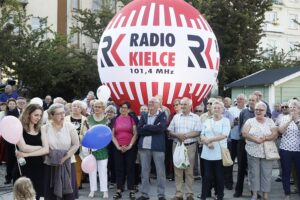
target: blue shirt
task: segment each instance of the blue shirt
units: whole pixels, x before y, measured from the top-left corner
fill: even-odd
[[[230,130],[230,123],[228,119],[224,117],[221,118],[223,119],[216,121],[212,119],[207,119],[204,123],[202,129],[202,135],[208,138],[210,138],[214,137],[218,135],[224,135],[228,137]],[[206,160],[221,160],[221,146],[223,147],[227,147],[227,137],[222,140],[217,142],[213,142],[214,149],[209,149],[207,145],[203,145],[203,149],[202,151],[201,158],[205,159]]]
[[[7,102],[7,100],[11,98],[16,99],[18,98],[18,94],[15,92],[13,92],[13,93],[9,95],[5,93],[0,94],[0,102]]]

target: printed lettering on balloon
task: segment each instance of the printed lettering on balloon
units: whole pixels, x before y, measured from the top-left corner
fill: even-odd
[[[171,105],[174,98],[188,97],[192,99],[195,105],[201,103],[208,94],[215,83],[218,74],[220,58],[217,40],[211,28],[207,22],[199,12],[189,4],[181,0],[174,0],[170,1],[162,0],[148,0],[146,1],[133,1],[120,10],[111,21],[102,35],[99,46],[98,55],[99,75],[102,83],[107,85],[111,91],[112,99],[118,104],[124,99],[132,101],[132,110],[139,111],[139,105],[146,104],[150,97],[158,94],[162,95],[164,105]]]

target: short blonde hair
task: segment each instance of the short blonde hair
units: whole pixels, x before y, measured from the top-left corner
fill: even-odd
[[[30,179],[26,177],[21,177],[15,181],[13,188],[13,196],[14,200],[34,200],[36,196],[36,193],[33,187],[33,185]]]

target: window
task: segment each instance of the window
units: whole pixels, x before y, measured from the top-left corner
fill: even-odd
[[[268,23],[270,23],[274,24],[278,22],[277,12],[271,11],[273,12],[267,12],[266,19]]]
[[[298,0],[290,0],[291,3],[298,3],[300,1]]]
[[[93,0],[92,5],[92,10],[95,11],[100,9],[102,5],[102,0]]]
[[[40,26],[40,19],[37,17],[32,17],[31,24],[32,30],[35,30],[39,28]]]
[[[71,5],[72,3],[71,7],[72,11],[74,9],[78,9],[79,7],[79,1],[77,0],[72,0]]]
[[[297,30],[298,28],[298,24],[296,23],[298,20],[298,15],[296,14],[289,14],[289,21],[288,28],[290,29]]]

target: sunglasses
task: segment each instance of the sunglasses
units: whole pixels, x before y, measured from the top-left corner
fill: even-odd
[[[287,109],[289,107],[287,106],[281,106],[282,109]]]
[[[200,113],[204,111],[202,110],[195,110],[195,112],[199,112]]]
[[[213,103],[212,102],[208,102],[207,105],[212,105]]]

